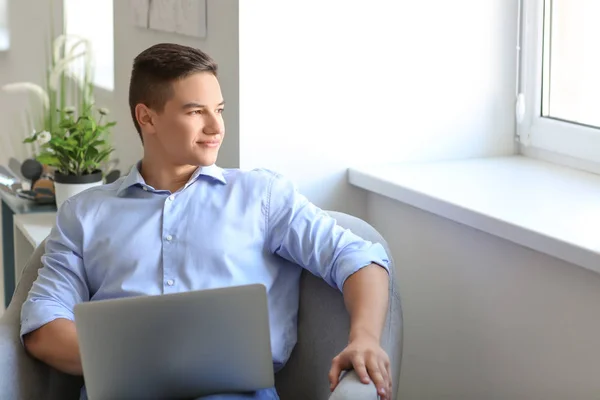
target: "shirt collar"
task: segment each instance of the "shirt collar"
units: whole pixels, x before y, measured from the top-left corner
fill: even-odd
[[[188,181],[185,186],[186,188],[194,182],[201,176],[208,176],[224,184],[228,183],[225,178],[223,169],[214,164],[210,166],[198,167],[194,172]],[[122,182],[117,192],[117,196],[122,196],[125,191],[132,186],[138,185],[143,187],[148,186],[139,171],[141,164],[141,160],[131,168],[129,173]]]

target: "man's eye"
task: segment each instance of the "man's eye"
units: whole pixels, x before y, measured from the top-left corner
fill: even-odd
[[[201,110],[196,110],[192,111],[188,114],[193,115],[199,114],[198,115],[203,113],[203,111]]]
[[[219,114],[223,113],[224,109],[222,107],[221,109],[217,109],[217,113]]]

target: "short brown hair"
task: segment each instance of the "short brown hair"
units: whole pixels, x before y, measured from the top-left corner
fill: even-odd
[[[217,76],[217,65],[211,57],[199,49],[171,43],[161,43],[150,47],[142,52],[134,59],[129,88],[129,104],[133,122],[140,137],[143,141],[141,130],[135,115],[135,106],[141,103],[155,110],[161,112],[172,95],[172,82],[198,72],[210,72]]]

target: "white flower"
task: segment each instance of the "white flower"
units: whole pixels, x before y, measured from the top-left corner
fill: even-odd
[[[110,112],[108,108],[104,107],[100,108],[98,109],[100,110],[98,110],[101,115],[108,115]]]
[[[68,114],[73,114],[75,111],[75,107],[71,106],[66,106],[68,107],[65,107],[63,111]]]
[[[51,134],[47,131],[43,131],[38,134],[36,141],[39,145],[43,145],[48,143],[51,139]]]

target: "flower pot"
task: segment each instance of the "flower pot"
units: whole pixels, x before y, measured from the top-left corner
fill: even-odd
[[[75,175],[64,175],[58,172],[55,173],[54,177],[54,181],[56,201],[57,208],[59,208],[65,200],[83,191],[93,187],[98,186],[103,184],[103,178],[101,170],[93,173],[79,176]]]

